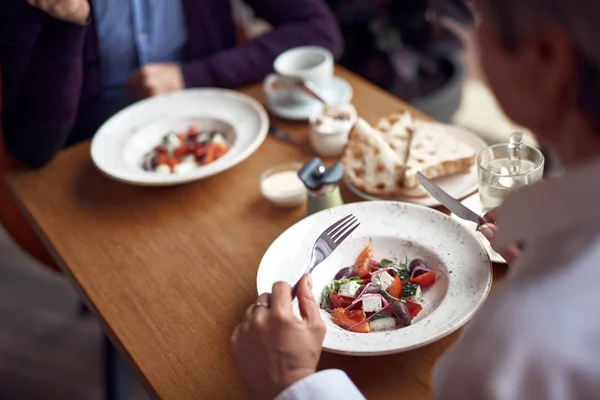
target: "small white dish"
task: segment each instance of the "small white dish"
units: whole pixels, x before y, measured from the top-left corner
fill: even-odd
[[[119,112],[103,124],[96,133],[91,143],[91,156],[94,163],[105,175],[121,182],[144,186],[168,186],[190,182],[217,174],[238,164],[255,152],[266,138],[269,125],[268,115],[263,107],[254,99],[236,91],[221,89],[206,88],[204,89],[189,89],[147,99],[136,103]],[[231,147],[225,155],[212,163],[194,168],[180,174],[163,174],[143,170],[142,165],[143,156],[160,143],[163,136],[170,131],[185,131],[189,125],[195,125],[202,129],[209,129],[227,127],[228,137]]]
[[[309,136],[309,142],[311,146],[320,157],[339,157],[343,152],[347,144],[350,131],[356,122],[358,117],[356,108],[350,104],[347,104],[335,107],[321,107],[320,111],[309,118],[310,127]]]
[[[443,213],[425,207],[405,203],[380,201],[354,203],[332,208],[310,216],[293,225],[274,241],[265,254],[260,264],[257,275],[257,293],[270,292],[273,284],[278,281],[285,281],[293,285],[300,277],[308,263],[314,242],[324,229],[348,214],[354,214],[362,225],[322,263],[313,271],[313,293],[320,304],[322,291],[340,269],[352,265],[359,253],[369,242],[373,243],[375,258],[421,258],[438,273],[438,280],[423,295],[423,310],[408,327],[389,331],[364,334],[347,331],[334,324],[326,311],[320,310],[327,329],[323,345],[325,350],[336,353],[366,356],[396,353],[420,347],[440,339],[463,326],[475,313],[488,295],[492,281],[491,264],[487,253],[472,231]],[[299,315],[297,301],[293,301],[294,312]]]
[[[506,263],[503,257],[494,250],[491,246],[489,242],[480,232],[476,232],[477,224],[473,223],[474,222],[464,220],[458,217],[454,214],[451,214],[451,217],[457,220],[462,223],[470,229],[474,231],[487,251],[489,255],[492,262],[497,263]],[[462,204],[476,213],[483,216],[481,201],[480,200],[479,193],[475,193],[461,201]]]
[[[298,171],[302,168],[302,164],[298,163],[288,163],[273,167],[263,172],[260,178],[260,187],[262,195],[275,206],[281,208],[293,208],[305,203],[307,196],[307,191],[305,186],[298,176]]]
[[[305,93],[297,91],[281,90],[276,90],[271,87],[277,78],[277,75],[271,74],[265,79],[264,88],[267,98],[267,109],[274,115],[281,118],[290,120],[303,121],[307,120],[321,109],[322,103],[318,100]],[[334,77],[330,86],[321,90],[321,94],[331,106],[337,106],[346,104],[351,101],[353,94],[353,89],[349,82],[338,76]]]
[[[433,180],[435,183],[452,196],[457,199],[462,199],[476,191],[478,186],[477,168],[475,164],[468,173],[462,173]],[[371,195],[362,191],[354,186],[345,175],[344,182],[349,189],[357,196],[365,200],[386,200],[406,202],[431,207],[436,207],[442,205],[436,199],[429,195],[422,197],[412,197],[406,196],[388,197]],[[471,146],[477,153],[489,146],[476,134],[471,131],[461,127],[453,125],[444,125],[447,133]]]

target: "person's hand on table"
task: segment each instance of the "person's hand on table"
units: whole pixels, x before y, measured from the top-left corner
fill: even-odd
[[[502,249],[498,249],[494,247],[494,243],[493,239],[498,230],[497,220],[497,216],[499,209],[498,207],[484,214],[484,218],[490,223],[480,225],[477,229],[489,241],[493,249],[504,258],[508,265],[513,264],[516,259],[519,255],[520,251],[516,244],[511,245],[507,248]]]
[[[157,95],[164,94],[183,89],[185,86],[183,76],[180,65],[176,63],[152,63],[139,68],[132,76],[126,86],[137,98],[141,99]]]
[[[310,277],[304,277],[298,286],[298,299],[302,321],[293,314],[292,305],[291,287],[286,283],[279,282],[273,285],[272,294],[262,294],[247,310],[242,321],[235,329],[231,338],[231,354],[233,362],[244,382],[259,399],[272,399],[288,387],[311,374],[315,373],[322,349],[322,344],[325,334],[325,327],[311,290]]]
[[[56,19],[71,23],[83,25],[87,22],[90,14],[90,5],[88,0],[26,0],[29,4],[45,12]]]

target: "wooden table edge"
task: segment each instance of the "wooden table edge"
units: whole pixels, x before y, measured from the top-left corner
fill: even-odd
[[[127,350],[121,343],[104,317],[81,287],[76,277],[72,274],[62,258],[56,251],[51,241],[46,235],[17,195],[10,183],[14,180],[27,173],[27,171],[20,171],[7,174],[4,179],[7,184],[9,194],[13,199],[25,219],[59,267],[61,272],[65,275],[66,279],[70,283],[77,293],[79,299],[83,302],[100,326],[103,334],[107,336],[112,344],[117,350],[126,363],[137,380],[141,383],[148,394],[153,398],[159,398],[157,393],[133,359]]]

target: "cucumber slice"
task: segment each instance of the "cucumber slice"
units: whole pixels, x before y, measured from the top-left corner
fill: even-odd
[[[390,317],[386,317],[384,318],[380,318],[371,320],[369,323],[370,327],[372,331],[382,331],[394,329],[396,328],[396,322],[394,318]]]

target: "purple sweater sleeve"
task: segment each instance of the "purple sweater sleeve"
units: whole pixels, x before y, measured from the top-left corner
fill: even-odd
[[[86,27],[62,22],[39,14],[34,10],[22,9],[10,17],[6,14],[0,18],[0,67],[2,75],[2,124],[5,145],[9,153],[18,160],[34,167],[40,167],[47,163],[64,144],[74,124],[76,118],[82,79],[82,52]]]
[[[337,56],[342,52],[342,38],[336,21],[329,9],[322,0],[246,0],[247,4],[252,7],[258,17],[267,21],[273,25],[274,29],[268,33],[237,47],[220,52],[204,59],[190,62],[181,66],[187,87],[216,86],[228,88],[233,88],[260,81],[272,71],[272,64],[276,56],[290,48],[303,45],[318,45],[329,49]]]

